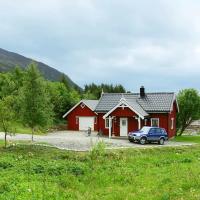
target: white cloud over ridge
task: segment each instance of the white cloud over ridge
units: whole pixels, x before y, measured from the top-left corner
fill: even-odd
[[[15,0],[14,2],[10,0],[1,0],[0,15],[0,37],[1,47],[42,61],[66,73],[76,82],[82,86],[87,83],[94,82],[121,83],[129,90],[136,91],[140,85],[145,85],[148,91],[176,91],[182,88],[191,87],[199,88],[200,60],[200,2],[193,0],[189,1],[183,0],[162,0],[164,1],[154,0],[150,1],[146,0],[137,1],[127,0],[113,0],[109,1],[105,0],[34,0]]]

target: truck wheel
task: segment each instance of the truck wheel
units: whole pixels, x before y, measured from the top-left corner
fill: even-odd
[[[147,141],[145,137],[142,137],[140,140],[140,144],[144,145],[145,143],[146,145],[146,141]]]
[[[159,143],[160,145],[164,145],[164,138],[160,138]]]

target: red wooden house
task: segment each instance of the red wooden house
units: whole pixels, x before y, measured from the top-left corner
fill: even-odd
[[[127,136],[128,132],[140,129],[144,126],[158,126],[166,129],[169,137],[174,137],[176,130],[176,114],[178,111],[178,105],[176,99],[175,93],[145,93],[144,87],[140,87],[140,93],[102,93],[100,100],[82,100],[66,113],[63,117],[67,119],[68,123],[68,130],[87,130],[89,126],[93,131],[102,131],[104,135],[113,136]]]

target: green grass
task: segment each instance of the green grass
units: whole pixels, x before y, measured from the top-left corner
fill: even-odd
[[[26,145],[13,146],[7,149],[2,148],[2,142],[0,142],[0,199],[5,200],[28,200],[68,200],[66,199],[75,200],[97,200],[101,199],[110,200],[170,200],[174,199],[191,200],[200,200],[200,145],[189,147],[167,148],[159,148],[142,150],[140,149],[134,149],[105,151],[102,143],[92,151],[88,153],[80,153],[60,150],[46,147]]]
[[[18,122],[13,122],[12,124],[12,128],[14,133],[27,134],[31,134],[32,132],[30,128],[25,126],[22,124]],[[42,135],[46,134],[44,130],[37,130],[36,132],[35,130],[35,135]],[[1,128],[0,131],[2,131]]]
[[[200,143],[200,136],[196,136],[186,135],[188,136],[185,135],[183,136],[178,136],[173,139],[173,141],[182,142],[187,142]]]

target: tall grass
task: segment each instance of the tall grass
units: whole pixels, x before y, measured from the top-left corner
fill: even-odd
[[[186,199],[200,199],[200,146],[171,148],[139,149],[116,150],[106,151],[104,143],[98,143],[89,153],[79,153],[67,151],[63,151],[51,148],[36,146],[12,146],[7,149],[0,148],[0,199],[19,200],[64,200],[68,199],[73,200],[97,200],[101,199],[110,200],[139,200],[145,200]]]

